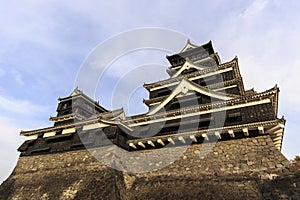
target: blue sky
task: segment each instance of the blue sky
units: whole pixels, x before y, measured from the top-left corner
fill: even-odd
[[[241,71],[246,89],[255,88],[258,92],[271,88],[277,83],[281,90],[280,94],[279,117],[284,115],[287,120],[282,153],[290,159],[300,153],[299,149],[300,137],[296,134],[300,131],[298,125],[300,121],[299,106],[300,100],[299,96],[300,50],[300,37],[299,15],[300,2],[295,0],[287,1],[250,0],[240,1],[229,0],[225,1],[180,1],[176,0],[168,1],[87,1],[26,1],[2,1],[0,7],[0,159],[0,182],[6,178],[14,167],[18,157],[17,148],[24,140],[19,135],[20,130],[34,129],[53,125],[48,120],[50,115],[55,115],[57,98],[69,95],[75,86],[75,81],[81,65],[90,52],[99,44],[116,34],[133,29],[147,27],[159,27],[180,32],[190,37],[194,43],[203,44],[212,39],[215,48],[224,63],[238,56]],[[154,61],[168,68],[164,52],[150,51],[132,53],[129,57],[120,59],[112,65],[120,72],[132,65]],[[104,80],[107,80],[107,85],[101,85],[102,90],[97,91],[95,96],[106,108],[111,109],[109,88],[115,78],[122,77],[122,73],[108,73]],[[127,105],[130,113],[138,112],[143,106],[141,100],[139,105],[131,107]],[[139,89],[134,95],[139,96],[148,95],[145,91]],[[168,75],[164,74],[160,76],[153,76],[153,82]],[[150,78],[148,74],[140,74],[140,77]]]

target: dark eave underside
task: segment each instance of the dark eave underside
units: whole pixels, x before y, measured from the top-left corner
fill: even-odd
[[[149,116],[146,114],[132,116],[120,121],[126,124],[135,123],[141,121],[151,121],[152,118],[163,118],[167,116],[171,116],[180,115],[181,112],[192,112],[204,110],[207,110],[218,107],[225,107],[228,105],[238,105],[244,103],[252,102],[267,98],[274,97],[270,99],[274,107],[277,103],[278,93],[279,89],[276,87],[261,93],[256,94],[252,96],[243,98],[238,98],[230,100],[223,101],[215,103],[211,103],[202,105],[198,105],[190,107],[168,111],[167,113],[159,113]],[[87,124],[96,123],[101,119],[104,114],[104,112],[95,118],[94,118],[81,121],[74,123],[63,125],[44,128],[35,130],[27,131],[21,131],[20,135],[28,136],[46,132],[59,130],[62,129],[69,128],[77,126],[82,126]]]
[[[217,83],[209,85],[203,87],[206,88],[210,90],[218,89],[224,87],[230,86],[236,84],[239,86],[237,87],[241,87],[242,78],[241,80],[241,78],[237,78],[235,79],[219,83]],[[168,95],[163,95],[165,96],[161,96],[154,98],[148,99],[144,99],[143,101],[146,105],[150,105],[151,103],[160,102],[164,99],[168,97]]]
[[[232,67],[237,68],[237,58],[235,58],[231,61],[220,65],[216,68],[209,68],[202,70],[201,70],[188,74],[183,75],[187,78],[190,78],[207,74],[207,73],[214,72],[224,69]],[[146,84],[144,84],[144,87],[149,90],[150,88],[154,88],[160,86],[162,86],[166,84],[179,82],[181,79],[180,75],[179,77],[171,78],[164,80],[152,83]],[[240,77],[235,77],[238,78]]]
[[[168,56],[165,57],[170,61],[174,60],[172,59],[182,58],[182,57],[184,58],[189,56],[193,54],[196,54],[200,52],[206,51],[210,54],[209,55],[214,53],[214,49],[213,48],[212,43],[210,40],[209,42],[201,46],[187,50],[183,52],[177,53],[179,54],[175,54]]]

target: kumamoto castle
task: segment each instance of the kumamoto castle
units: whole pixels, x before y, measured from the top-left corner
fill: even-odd
[[[26,140],[18,149],[20,157],[14,170],[7,180],[0,185],[0,199],[173,199],[300,199],[300,173],[281,153],[282,143],[284,138],[285,118],[278,116],[278,106],[279,88],[275,86],[262,92],[244,88],[237,57],[228,62],[221,62],[219,55],[214,51],[211,41],[199,47],[188,41],[180,52],[166,57],[171,64],[167,69],[168,79],[143,85],[149,93],[149,98],[143,101],[149,108],[148,113],[127,117],[122,109],[108,110],[77,88],[67,97],[58,99],[57,115],[49,119],[54,122],[53,126],[35,130],[20,131],[21,136],[25,136]]]

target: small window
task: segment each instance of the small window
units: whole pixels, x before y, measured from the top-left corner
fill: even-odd
[[[234,113],[229,113],[228,116],[228,121],[232,123],[238,122],[242,121],[242,117],[240,112],[236,112]]]

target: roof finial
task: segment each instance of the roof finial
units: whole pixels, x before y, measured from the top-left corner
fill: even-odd
[[[191,43],[190,39],[188,37],[187,42],[185,46],[181,51],[182,52],[183,52],[192,48],[194,48],[199,47]]]
[[[70,96],[72,96],[77,95],[82,93],[81,89],[80,91],[77,85],[76,87],[73,91]]]

